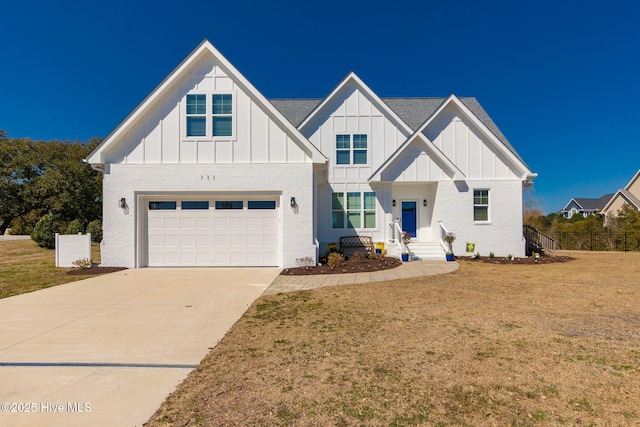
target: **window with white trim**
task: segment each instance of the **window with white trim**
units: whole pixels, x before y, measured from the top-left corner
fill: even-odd
[[[474,221],[489,221],[489,190],[485,189],[479,189],[473,191],[473,211]]]
[[[376,192],[337,192],[332,194],[332,229],[372,229],[376,228]]]
[[[233,115],[233,94],[229,93],[218,94],[205,93],[189,94],[186,97],[186,137],[232,137],[234,132]]]
[[[187,96],[186,105],[186,113],[187,121],[186,125],[187,129],[187,136],[206,136],[206,94],[192,94]]]
[[[336,165],[364,165],[368,164],[368,138],[366,134],[338,134],[336,137]]]

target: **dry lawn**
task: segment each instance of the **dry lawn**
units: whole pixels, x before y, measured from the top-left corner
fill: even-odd
[[[70,269],[55,267],[55,251],[38,247],[32,240],[12,240],[0,242],[0,298],[21,294],[57,285],[87,278],[88,276],[74,277],[66,274]],[[100,260],[99,244],[92,244],[92,257],[95,263]]]
[[[576,425],[613,426],[640,425],[640,253],[597,253],[571,252],[576,261],[544,265],[499,265],[464,262],[456,273],[408,280],[324,288],[309,292],[274,295],[258,299],[237,324],[166,401],[146,426],[175,426],[497,426]]]

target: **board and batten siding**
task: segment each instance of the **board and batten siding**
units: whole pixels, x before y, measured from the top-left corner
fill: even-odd
[[[329,160],[329,166],[328,179],[330,183],[341,182],[366,182],[371,175],[406,139],[409,135],[400,130],[368,97],[355,87],[347,86],[327,107],[327,112],[319,116],[303,129],[303,133]],[[358,134],[366,134],[368,143],[367,151],[368,159],[368,165],[336,165],[336,135],[341,133]]]
[[[158,102],[143,116],[138,119],[131,131],[122,136],[122,141],[106,154],[105,163],[136,164],[220,163],[311,163],[310,157],[297,143],[293,141],[275,120],[254,101],[240,85],[235,82],[213,58],[204,58],[188,71],[188,76],[169,88]],[[234,136],[229,138],[193,137],[187,138],[185,128],[186,94],[191,93],[231,93],[233,97]],[[209,96],[206,103],[210,103]]]
[[[424,132],[433,143],[467,178],[472,180],[479,179],[512,179],[519,180],[519,175],[513,172],[518,170],[510,161],[493,146],[491,142],[453,106],[449,105],[428,125]]]

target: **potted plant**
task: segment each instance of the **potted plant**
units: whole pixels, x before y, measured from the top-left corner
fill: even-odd
[[[445,242],[449,245],[449,249],[446,253],[446,257],[447,261],[454,261],[455,258],[452,249],[452,244],[456,239],[456,234],[452,232],[447,232],[444,237]]]
[[[410,251],[408,245],[412,237],[410,233],[406,232],[402,232],[402,239],[404,246],[404,251],[401,255],[402,261],[405,262],[409,261],[409,257]]]

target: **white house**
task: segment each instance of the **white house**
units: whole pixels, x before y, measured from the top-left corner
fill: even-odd
[[[446,229],[458,235],[453,252],[464,253],[465,242],[475,242],[479,252],[524,256],[522,229],[522,190],[535,176],[474,98],[381,98],[352,72],[325,98],[268,100],[206,39],[120,124],[86,160],[104,173],[102,265],[134,267],[157,266],[295,266],[297,258],[316,257],[343,236],[371,236],[375,242],[384,242],[391,253],[397,253],[399,229],[412,233],[411,247],[417,257],[428,254],[444,259],[442,236]]]

